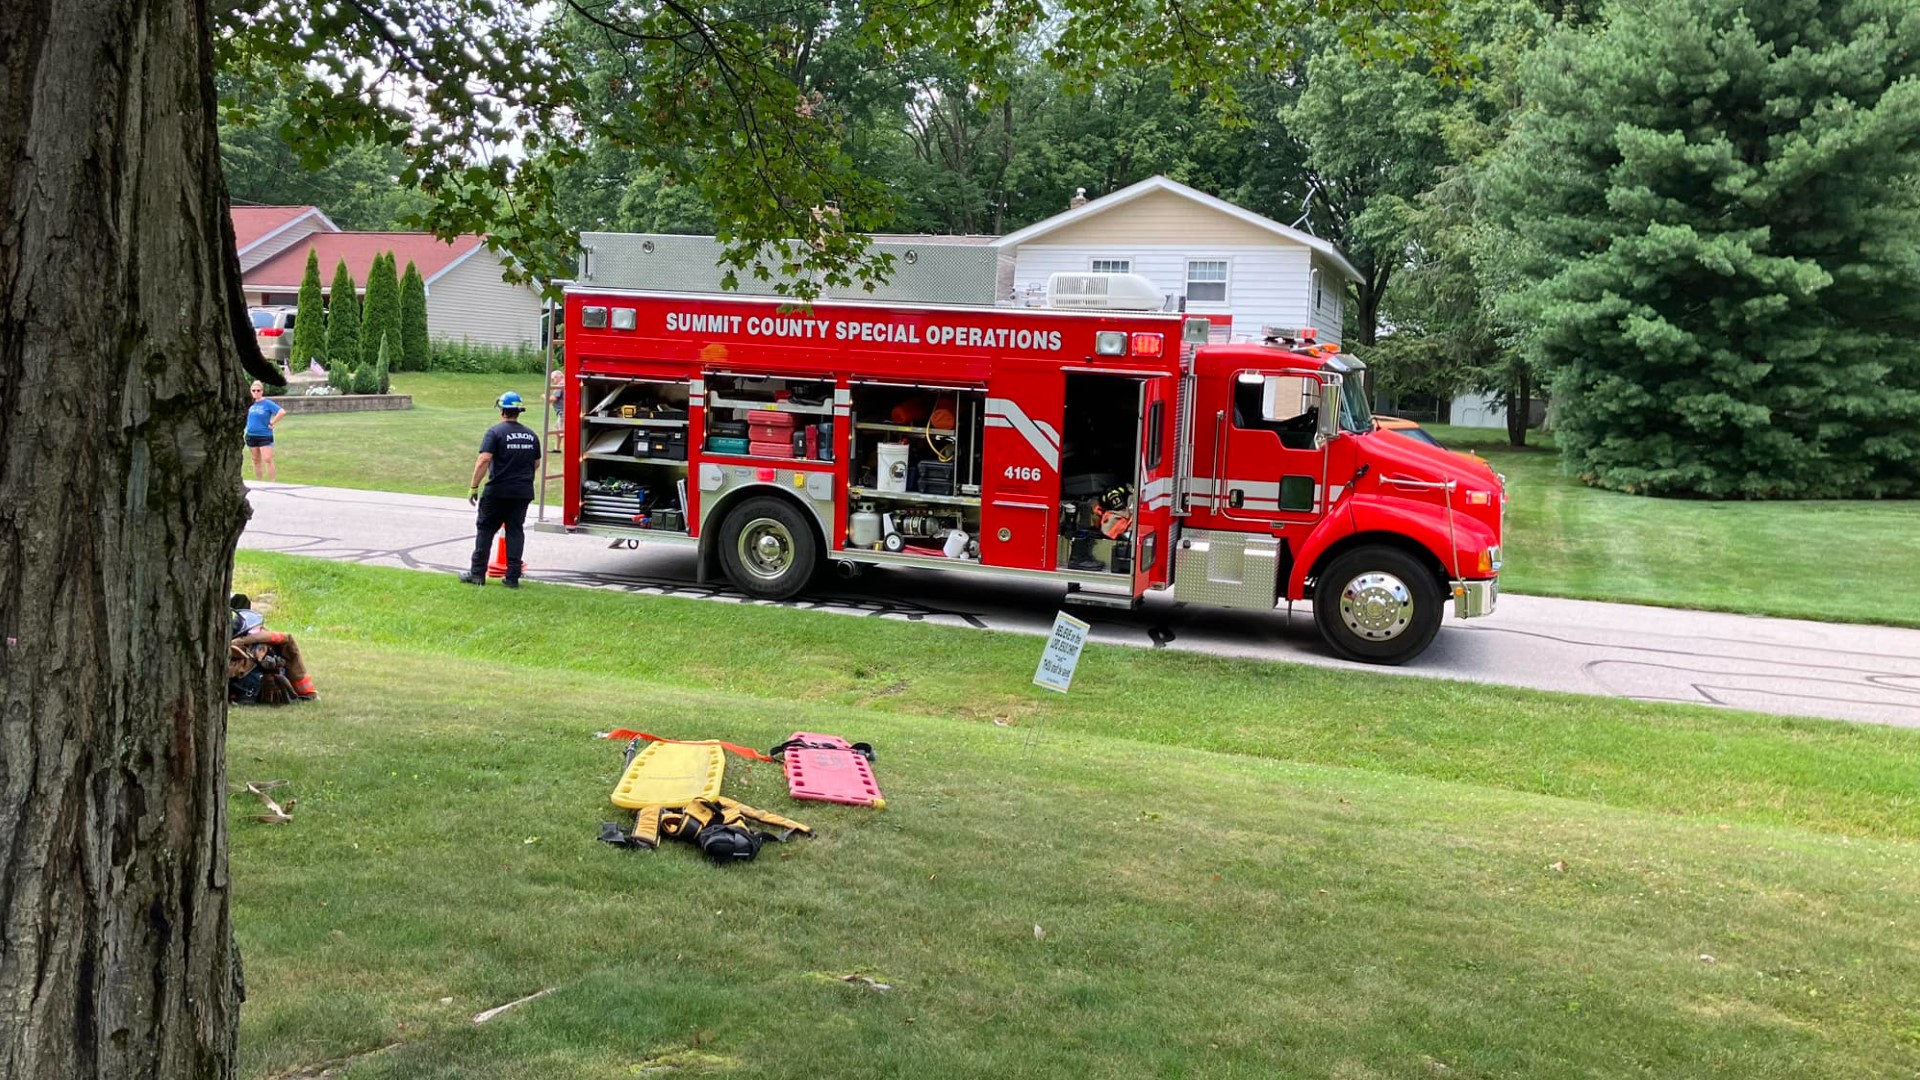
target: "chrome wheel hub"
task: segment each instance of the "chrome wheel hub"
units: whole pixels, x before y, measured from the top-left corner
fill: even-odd
[[[1346,584],[1339,595],[1339,614],[1345,626],[1357,636],[1370,641],[1388,641],[1400,635],[1411,625],[1415,608],[1410,589],[1400,578],[1384,572],[1368,572],[1355,577]]]
[[[794,563],[794,542],[791,534],[783,523],[771,518],[760,518],[751,522],[741,531],[737,544],[737,550],[742,566],[755,577],[770,580],[783,576]]]

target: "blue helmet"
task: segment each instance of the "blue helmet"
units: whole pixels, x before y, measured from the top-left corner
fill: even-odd
[[[521,396],[516,392],[510,390],[499,396],[496,407],[502,411],[524,411],[524,405]]]

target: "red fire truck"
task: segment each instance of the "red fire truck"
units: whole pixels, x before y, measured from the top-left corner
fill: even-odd
[[[848,577],[870,567],[921,567],[1061,582],[1076,601],[1132,607],[1148,592],[1173,588],[1182,602],[1263,610],[1310,599],[1320,631],[1335,651],[1354,660],[1399,664],[1429,645],[1449,597],[1459,618],[1489,614],[1497,594],[1504,495],[1501,479],[1482,464],[1375,428],[1352,368],[1335,348],[1275,330],[1264,344],[1207,344],[1208,320],[1173,314],[829,303],[798,307],[773,299],[573,289],[565,301],[563,530],[695,546],[701,580],[722,576],[751,596],[778,599],[798,594],[829,561]]]

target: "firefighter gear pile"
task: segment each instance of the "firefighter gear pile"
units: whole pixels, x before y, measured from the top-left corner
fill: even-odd
[[[720,863],[752,861],[765,841],[784,841],[795,835],[812,835],[812,829],[803,823],[720,796],[697,799],[680,808],[646,807],[637,812],[634,828],[618,840],[602,835],[609,842],[651,850],[659,847],[662,839],[691,842],[710,858]]]
[[[666,839],[691,843],[715,863],[752,862],[766,841],[784,841],[796,835],[813,835],[813,830],[805,824],[720,795],[726,751],[757,760],[772,762],[776,759],[743,746],[711,740],[693,741],[668,740],[642,732],[619,730],[606,734],[610,738],[630,738],[625,769],[611,797],[615,805],[636,811],[631,829],[615,821],[602,826],[600,840],[616,846],[654,850]]]

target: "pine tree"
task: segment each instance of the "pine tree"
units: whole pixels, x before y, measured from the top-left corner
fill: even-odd
[[[1554,381],[1557,431],[1571,468],[1590,482],[1627,491],[1733,497],[1904,495],[1920,492],[1920,258],[1920,23],[1875,0],[1781,0],[1763,5],[1731,0],[1677,0],[1666,4],[1619,5],[1599,34],[1558,33],[1535,57],[1522,83],[1533,106],[1486,179],[1487,203],[1513,234],[1516,265],[1532,279],[1508,297],[1507,310]]]
[[[424,281],[411,259],[401,280],[401,310],[400,361],[397,366],[401,370],[424,371],[430,366],[431,349]]]
[[[358,363],[360,350],[361,309],[354,281],[343,258],[337,266],[329,296],[327,326],[327,354],[329,367],[345,368]]]
[[[362,358],[361,363],[371,371],[376,363],[383,338],[399,341],[401,329],[400,295],[395,256],[388,252],[376,257],[369,271],[364,305],[361,342]]]
[[[289,366],[293,373],[303,373],[311,360],[324,359],[326,342],[325,315],[325,300],[316,250],[310,249],[301,287],[298,296],[296,316],[289,355]]]
[[[372,381],[376,388],[374,392],[385,394],[390,393],[390,338],[383,334],[381,338]]]

